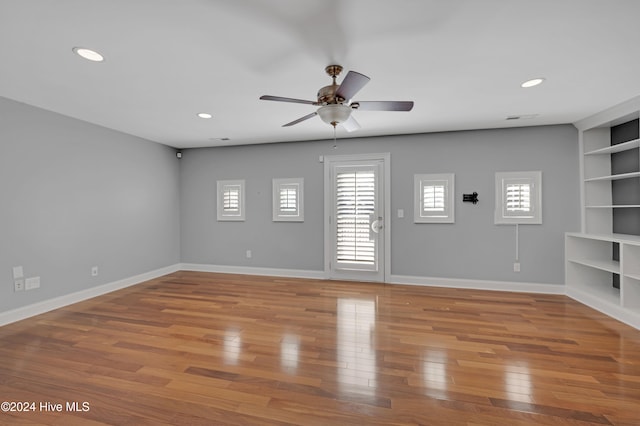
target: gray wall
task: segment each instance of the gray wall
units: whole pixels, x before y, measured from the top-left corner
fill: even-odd
[[[6,99],[0,98],[0,305],[0,312],[5,311],[179,263],[179,165],[174,149]],[[23,265],[26,277],[41,276],[41,289],[13,292],[12,266]],[[91,277],[90,270],[96,264],[99,268],[99,277]]]
[[[317,160],[320,155],[391,152],[392,273],[399,275],[548,283],[563,283],[563,232],[579,230],[577,132],[571,125],[340,140],[336,151],[331,141],[324,141],[185,150],[183,160],[177,160],[171,148],[5,99],[0,100],[0,312],[17,308],[175,264],[179,262],[321,271],[323,267],[323,164]],[[493,225],[494,172],[514,170],[543,170],[543,225],[520,226],[520,255],[522,273],[512,273],[515,245],[514,227]],[[456,174],[456,224],[413,224],[413,174],[451,172]],[[305,223],[271,222],[271,178],[305,177]],[[215,187],[218,179],[247,179],[247,222],[216,222]],[[12,266],[23,265],[26,277],[41,276],[41,289],[13,293]],[[461,203],[461,193],[479,192],[480,204]],[[96,264],[100,270],[99,277],[90,277],[90,268]],[[405,209],[405,219],[395,217],[398,208]],[[253,259],[244,258],[248,248],[253,251]]]
[[[181,162],[180,192],[181,196],[181,249],[183,262],[205,264],[262,267],[308,270],[323,270],[323,230],[322,226],[323,206],[323,164],[318,162],[318,157],[331,151],[329,143],[310,142],[306,143],[288,143],[222,148],[184,150]],[[304,223],[290,222],[272,222],[272,178],[304,177],[305,219]],[[246,197],[246,222],[216,222],[216,180],[245,179]],[[246,259],[245,250],[252,250],[252,259]]]
[[[564,280],[564,231],[579,231],[579,163],[577,131],[572,125],[555,126],[338,140],[338,150],[332,149],[332,141],[289,143],[254,146],[193,149],[184,151],[180,172],[181,218],[181,253],[183,262],[192,263],[294,269],[322,271],[323,267],[323,165],[317,160],[320,155],[391,152],[391,209],[393,213],[391,226],[392,274],[402,275],[561,284]],[[515,254],[515,226],[493,225],[494,195],[494,172],[499,171],[526,171],[541,170],[543,175],[543,225],[520,225],[520,273],[513,273]],[[413,174],[418,173],[440,173],[455,172],[456,200],[456,224],[413,224]],[[275,177],[305,177],[305,223],[280,223],[271,221],[271,180]],[[216,179],[246,179],[247,222],[216,222]],[[462,193],[479,192],[480,204],[461,203]],[[397,218],[397,209],[404,209],[405,218]],[[246,249],[252,250],[253,258],[245,259]]]

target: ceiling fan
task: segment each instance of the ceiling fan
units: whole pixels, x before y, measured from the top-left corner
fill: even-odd
[[[317,95],[317,101],[304,100],[277,96],[264,95],[259,98],[265,100],[306,104],[320,107],[316,111],[282,126],[286,127],[294,125],[318,115],[326,123],[331,125],[335,128],[339,123],[349,132],[357,130],[361,127],[351,114],[352,110],[377,111],[410,111],[413,107],[413,101],[351,101],[352,97],[370,81],[369,77],[354,71],[349,71],[340,85],[336,84],[336,79],[343,69],[341,65],[330,65],[325,68],[326,73],[333,79],[333,84],[320,88]]]

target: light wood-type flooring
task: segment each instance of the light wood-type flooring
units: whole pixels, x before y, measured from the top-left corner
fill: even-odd
[[[382,425],[588,425],[640,425],[640,332],[563,296],[205,273],[179,272],[0,328],[0,401],[9,401],[14,409],[27,402],[29,411],[0,412],[0,424],[112,425]]]

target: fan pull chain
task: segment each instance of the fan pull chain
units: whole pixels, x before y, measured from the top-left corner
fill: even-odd
[[[337,145],[336,130],[336,126],[337,125],[333,124],[334,141],[333,149],[337,149]]]

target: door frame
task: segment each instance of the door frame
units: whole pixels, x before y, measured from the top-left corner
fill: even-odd
[[[333,241],[330,222],[334,207],[332,197],[332,192],[331,169],[333,165],[345,162],[364,161],[382,161],[382,172],[383,176],[380,182],[383,194],[381,202],[383,203],[383,246],[382,251],[384,259],[379,265],[383,270],[383,282],[389,282],[389,278],[391,274],[391,208],[390,204],[391,174],[390,166],[391,154],[388,152],[386,153],[353,154],[341,155],[328,155],[323,157],[324,167],[324,217],[323,221],[324,227],[323,231],[324,235],[324,273],[325,279],[331,279],[331,269],[332,249]]]

